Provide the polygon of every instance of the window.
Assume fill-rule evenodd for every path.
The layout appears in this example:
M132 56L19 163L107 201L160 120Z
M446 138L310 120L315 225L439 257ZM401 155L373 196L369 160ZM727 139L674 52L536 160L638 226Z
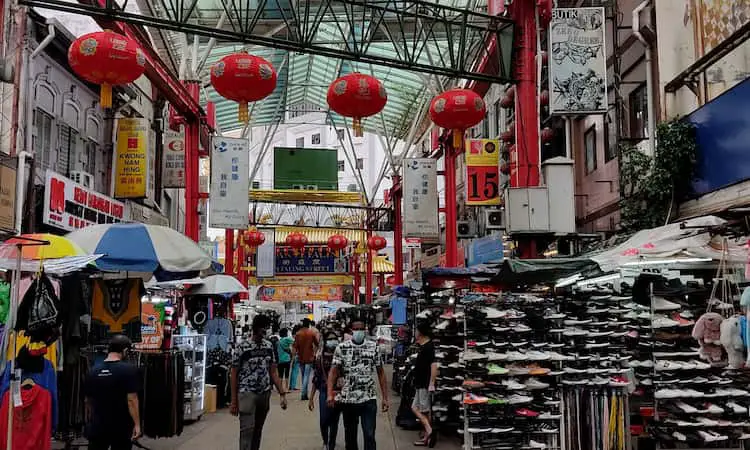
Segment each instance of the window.
M364 163L362 158L357 158L356 161L356 168L359 169L364 169Z
M314 145L319 145L321 141L321 135L318 133L312 135L311 142Z
M260 189L260 181L252 181L252 189Z
M338 160L337 163L337 168L338 172L344 172L345 170L345 162L342 160Z
M632 92L629 97L629 119L630 137L636 139L645 139L649 137L648 122L648 104L645 84Z
M299 148L303 148L304 146L304 137L301 137L296 139L296 147Z
M592 172L597 169L596 150L596 126L594 125L588 129L584 135L585 165L585 173L588 174Z
M494 119L492 124L491 137L496 137L500 134L501 124L500 126L501 114L501 110L500 99L494 105Z
M77 154L78 136L78 132L68 125L60 124L58 138L58 148L56 164L56 171L69 177L71 169L75 169L74 165L71 165L71 161L75 160Z
M80 160L83 171L93 175L95 175L96 171L97 144L93 141L89 139L85 143L84 150L81 154Z
M339 140L343 140L345 137L345 130L337 130L337 137Z
M605 162L608 162L618 156L617 129L617 115L615 109L611 109L605 116L605 125L604 129L605 137Z
M33 139L32 146L37 156L37 162L41 164L41 168L44 169L50 168L52 148L52 116L40 109L36 109L34 116L34 122L36 133Z
M490 118L486 115L483 121L482 122L482 133L480 137L486 139L490 138Z

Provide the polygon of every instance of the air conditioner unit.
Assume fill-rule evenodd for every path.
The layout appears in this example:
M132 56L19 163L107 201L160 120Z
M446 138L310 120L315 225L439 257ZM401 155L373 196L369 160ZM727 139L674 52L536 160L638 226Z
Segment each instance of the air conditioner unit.
M304 190L304 186L303 185L295 184L296 185L292 185L292 189L295 190Z
M476 236L476 227L474 222L468 221L457 221L457 237L460 239L465 239L472 238Z
M93 175L86 172L80 171L71 171L71 179L75 182L87 188L94 189L94 179Z
M306 185L305 189L307 190L314 191L318 190L318 186L317 185L309 184L310 185Z
M485 220L486 218L486 230L496 230L505 229L505 220L504 218L505 214L503 210L499 209L492 209L486 211Z

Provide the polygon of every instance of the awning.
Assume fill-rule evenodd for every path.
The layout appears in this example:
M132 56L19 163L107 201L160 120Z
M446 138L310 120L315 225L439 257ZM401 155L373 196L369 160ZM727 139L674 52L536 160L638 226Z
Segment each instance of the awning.
M49 274L59 276L68 274L79 270L88 269L97 270L91 264L104 255L88 255L84 256L75 256L53 259L48 259L43 261L44 271ZM21 272L39 272L39 260L21 260ZM9 258L2 258L0 261L0 270L16 270L16 260Z
M320 245L327 244L329 238L335 235L339 234L344 236L348 239L350 243L355 243L364 242L366 235L365 231L361 230L353 230L333 228L318 228L296 227L279 227L275 229L275 243L278 245L285 245L287 236L293 232L302 233L307 237L309 244L313 244Z

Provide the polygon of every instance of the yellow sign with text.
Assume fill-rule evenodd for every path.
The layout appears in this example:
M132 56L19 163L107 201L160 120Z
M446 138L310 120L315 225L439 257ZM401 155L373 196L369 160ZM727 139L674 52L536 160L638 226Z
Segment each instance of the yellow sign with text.
M116 158L115 185L114 194L115 198L142 198L146 196L148 179L148 137L149 123L147 119L137 118L124 118L118 120L117 129Z
M467 171L466 182L466 204L470 206L497 205L502 204L502 196L500 190L499 165L500 144L499 140L489 139L468 139L466 143L465 159Z

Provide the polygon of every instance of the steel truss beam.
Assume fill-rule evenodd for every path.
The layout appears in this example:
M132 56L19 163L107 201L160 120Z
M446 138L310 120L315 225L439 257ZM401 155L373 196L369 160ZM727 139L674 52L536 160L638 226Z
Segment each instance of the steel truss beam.
M374 231L393 231L393 211L389 208L373 208L361 206L302 202L268 201L258 201L250 200L250 223L257 226L268 225L319 227L364 230L370 229ZM370 224L366 223L370 217Z
M20 0L21 4L84 15L214 38L220 41L239 42L402 69L448 77L487 82L507 82L511 80L511 68L506 66L507 56L512 50L513 22L508 19L477 13L468 8L461 9L419 0L259 0L255 3L244 0L215 0L222 10L196 9L196 1L160 0L153 2L154 14L126 12L126 5L119 5L113 0L92 0L91 4L71 3L65 0ZM498 67L497 73L484 73L476 62L490 57L485 43L491 40L505 45L492 55ZM228 15L224 28L216 28L216 19L223 14ZM280 33L268 36L268 30L281 24L286 25ZM339 48L329 44L332 40L346 44ZM430 47L440 50L435 54L431 54Z

